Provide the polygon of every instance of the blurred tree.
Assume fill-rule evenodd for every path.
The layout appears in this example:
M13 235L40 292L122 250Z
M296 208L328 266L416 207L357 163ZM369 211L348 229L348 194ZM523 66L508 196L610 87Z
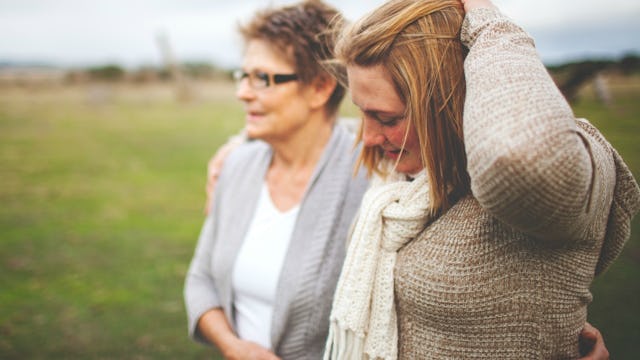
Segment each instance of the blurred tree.
M556 77L556 82L560 90L571 104L576 101L578 92L581 87L588 82L594 79L599 72L611 67L614 63L613 61L605 60L589 60L581 62L566 64L556 68L560 75Z
M630 75L640 71L640 57L635 54L628 54L617 60L587 60L556 65L547 66L557 85L566 98L570 103L574 103L577 99L578 92L583 85L592 81L602 80L602 75L605 71L620 72L625 75ZM599 83L602 88L603 81Z
M640 72L640 57L636 54L626 54L619 62L619 67L623 74L628 75Z
M114 64L109 64L101 66L94 67L87 69L90 78L96 80L117 81L123 79L125 74L125 70L118 65Z

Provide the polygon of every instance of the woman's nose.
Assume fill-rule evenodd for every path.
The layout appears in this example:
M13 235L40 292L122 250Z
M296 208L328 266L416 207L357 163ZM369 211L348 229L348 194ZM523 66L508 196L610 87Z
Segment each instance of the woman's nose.
M385 139L383 134L380 130L380 126L374 121L363 117L363 133L362 137L364 146L369 147L375 146L383 144Z
M250 85L249 80L246 78L241 80L237 83L236 94L235 92L236 96L239 100L246 101L253 99L255 95L254 91Z

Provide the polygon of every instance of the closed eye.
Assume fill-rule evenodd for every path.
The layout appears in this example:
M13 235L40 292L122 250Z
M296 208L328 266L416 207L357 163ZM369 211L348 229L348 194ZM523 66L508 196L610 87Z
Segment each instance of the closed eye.
M372 119L379 123L381 125L387 127L392 127L398 124L398 122L404 119L404 115L390 115L377 112L373 111L363 111L363 115Z
M269 76L267 73L256 71L253 75L258 79L263 82L268 83L269 81Z

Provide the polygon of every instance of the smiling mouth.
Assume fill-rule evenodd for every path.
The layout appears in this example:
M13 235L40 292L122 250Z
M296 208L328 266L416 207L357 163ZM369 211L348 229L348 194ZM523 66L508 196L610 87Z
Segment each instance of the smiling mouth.
M385 156L394 160L398 159L402 154L402 153L406 151L401 149L396 149L390 150L392 149L386 150L388 149L383 149L384 153Z
M246 118L248 122L256 121L264 117L265 116L261 113L253 112L249 112L246 114Z

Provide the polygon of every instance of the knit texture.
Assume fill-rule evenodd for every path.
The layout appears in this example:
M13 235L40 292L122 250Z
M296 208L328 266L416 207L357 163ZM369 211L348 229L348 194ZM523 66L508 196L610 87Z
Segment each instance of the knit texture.
M398 180L399 175L373 181L370 188L365 194L352 236L340 279L335 294L331 316L331 322L325 355L325 359L360 359L364 358L396 359L397 351L397 327L393 288L393 273L398 249L411 240L424 229L429 217L429 187L426 174L424 171L411 182Z
M459 201L398 252L394 277L394 288L398 327L398 359L570 359L579 357L578 338L587 316L587 306L592 299L589 289L595 274L604 271L620 252L629 235L630 220L640 208L640 189L621 158L597 130L586 121L577 120L540 61L529 36L496 10L478 9L467 14L460 37L470 50L465 63L467 90L464 118L465 144L473 193Z

